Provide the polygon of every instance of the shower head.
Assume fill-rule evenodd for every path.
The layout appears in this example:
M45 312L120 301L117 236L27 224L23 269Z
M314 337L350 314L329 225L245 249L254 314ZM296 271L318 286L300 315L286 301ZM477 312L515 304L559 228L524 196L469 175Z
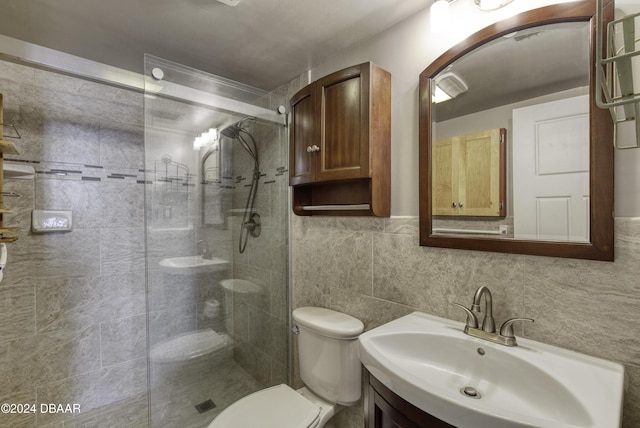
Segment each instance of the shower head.
M221 135L233 139L237 138L239 135L240 129L237 125L236 123L232 124L232 125L228 126L222 130L220 132Z
M247 122L254 122L256 119L252 117L247 117L226 127L222 130L220 132L221 135L234 139L238 138L241 131L244 131L244 124Z
M256 143L253 137L249 132L244 129L244 124L248 122L255 122L256 119L253 117L247 117L233 124L228 126L221 131L220 132L221 135L230 138L235 141L239 141L245 149L250 155L254 160L256 164L256 172L258 168L257 149ZM253 148L249 146L247 142L240 133L243 133L250 138Z

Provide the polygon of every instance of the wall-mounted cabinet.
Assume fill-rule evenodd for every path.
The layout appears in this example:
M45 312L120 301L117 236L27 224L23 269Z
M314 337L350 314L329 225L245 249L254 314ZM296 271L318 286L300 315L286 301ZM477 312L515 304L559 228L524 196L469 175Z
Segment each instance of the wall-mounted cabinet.
M293 211L299 215L365 215L390 216L390 168L391 76L389 72L369 62L338 71L312 83L295 94L291 100L290 147L290 183L293 187Z
M449 216L483 216L504 217L506 213L506 149L506 129L499 128L433 141L433 181L432 204L434 215Z

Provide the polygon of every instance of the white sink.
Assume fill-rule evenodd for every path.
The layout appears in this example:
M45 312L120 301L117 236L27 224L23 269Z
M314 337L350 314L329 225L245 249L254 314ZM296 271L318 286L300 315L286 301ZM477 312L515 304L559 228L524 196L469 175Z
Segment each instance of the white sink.
M204 259L201 254L196 256L188 256L168 258L164 259L159 262L160 266L171 268L182 269L205 267L213 267L221 265L228 263L227 261L220 259L215 258L209 259Z
M508 347L471 337L463 333L464 324L418 312L415 312L360 335L360 358L367 370L394 392L415 406L458 428L504 428L527 427L564 428L615 428L620 427L623 392L624 370L621 365L519 337L517 347ZM479 393L480 398L471 398L460 391L469 386Z

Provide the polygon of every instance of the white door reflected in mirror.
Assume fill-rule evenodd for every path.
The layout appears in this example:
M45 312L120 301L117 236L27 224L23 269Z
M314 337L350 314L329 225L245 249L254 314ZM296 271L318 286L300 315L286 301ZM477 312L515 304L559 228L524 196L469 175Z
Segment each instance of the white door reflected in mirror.
M558 241L589 242L589 97L585 95L513 110L513 135L517 144L513 145L513 161L514 177L513 184L514 206L514 238L519 239L528 239Z

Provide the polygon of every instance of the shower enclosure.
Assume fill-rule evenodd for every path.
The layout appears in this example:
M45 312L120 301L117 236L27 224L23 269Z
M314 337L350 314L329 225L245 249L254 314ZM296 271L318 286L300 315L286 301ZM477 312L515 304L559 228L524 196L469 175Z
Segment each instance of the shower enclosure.
M150 427L205 427L220 411L243 396L265 387L287 382L289 375L288 310L288 227L287 144L286 117L277 110L285 102L282 97L151 56L145 56L145 188L148 342Z

